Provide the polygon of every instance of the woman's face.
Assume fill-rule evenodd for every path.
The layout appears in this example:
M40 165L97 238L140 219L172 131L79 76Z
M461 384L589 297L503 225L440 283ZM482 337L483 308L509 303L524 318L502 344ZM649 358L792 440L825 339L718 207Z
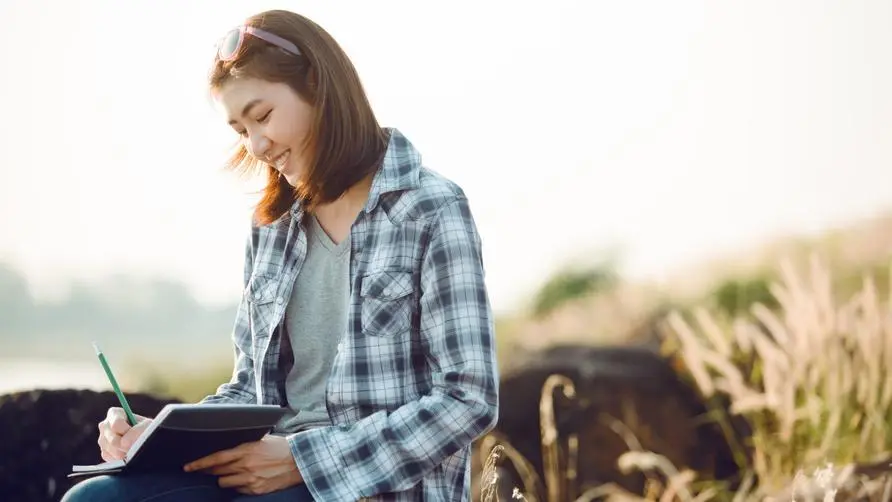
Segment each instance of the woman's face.
M310 161L305 142L311 130L313 117L313 107L301 98L291 87L283 83L275 83L253 78L238 78L229 80L213 92L214 99L223 112L229 124L239 135L249 154L279 171L291 185L295 186L302 172L307 169Z

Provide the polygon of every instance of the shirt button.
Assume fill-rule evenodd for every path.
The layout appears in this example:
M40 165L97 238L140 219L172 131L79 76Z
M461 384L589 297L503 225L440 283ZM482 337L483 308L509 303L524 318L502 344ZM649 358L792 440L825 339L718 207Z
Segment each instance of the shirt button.
M337 346L337 351L339 351L339 352L343 350L343 342L339 342Z
M259 292L255 292L254 297L255 299L259 300L261 297L261 293Z
M283 299L282 297L278 297L276 300L276 303L280 305L282 304L284 300Z

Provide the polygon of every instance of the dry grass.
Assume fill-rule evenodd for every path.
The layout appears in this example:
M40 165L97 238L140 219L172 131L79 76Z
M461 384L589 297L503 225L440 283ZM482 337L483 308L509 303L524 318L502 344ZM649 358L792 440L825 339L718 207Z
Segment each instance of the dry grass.
M519 312L501 319L497 331L502 368L510 369L516 366L518 352L529 353L557 343L607 344L624 342L669 303L676 305L699 303L724 280L748 278L762 275L786 257L797 263L806 262L811 255L817 255L835 273L839 290L850 292L851 274L892 260L892 211L882 215L861 220L840 228L832 229L813 235L786 235L733 253L676 270L657 283L637 282L622 282L611 290L568 302L541 319Z
M885 466L871 475L858 474L856 465L889 457L892 445L892 294L876 287L873 277L865 277L860 291L851 298L836 298L828 268L813 258L807 271L797 270L787 261L781 268L782 280L771 287L781 306L776 312L755 304L748 318L726 319L704 309L695 309L688 318L677 312L670 314L665 322L670 341L675 341L686 372L707 402L720 394L730 398L731 408L725 412L742 416L753 429L749 440L752 462L744 467L744 481L735 494L722 491L720 484L695 483L696 472L677 470L665 457L643 450L619 423L614 430L626 440L630 451L617 460L622 471L660 472L661 477L651 479L645 494L631 494L613 485L600 486L578 496L573 492L576 475L574 438L557 438L554 432L550 397L554 388L563 385L566 396L573 396L572 384L557 376L544 387L540 411L545 472L544 480L527 471L522 487L515 489L515 499L536 500L535 493L546 494L546 502L587 501L600 497L615 501L696 501L718 499L739 502L754 500L890 500L892 485ZM510 449L510 443L489 440L487 452ZM487 479L488 487L499 481L494 477ZM486 500L499 500L491 490ZM516 465L524 459L511 459Z
M759 480L759 494L790 492L796 472L811 472L829 465L849 466L857 462L873 462L892 452L892 435L888 434L892 416L892 311L888 291L878 291L872 277L865 277L862 290L853 297L842 301L834 296L830 273L817 259L812 259L807 274L796 271L788 261L782 267L782 282L772 285L772 292L782 307L775 313L758 304L752 308L752 319L724 320L702 309L696 309L690 321L675 312L668 319L670 335L679 342L679 353L689 374L706 400L720 392L731 399L731 413L743 416L752 428L752 470Z

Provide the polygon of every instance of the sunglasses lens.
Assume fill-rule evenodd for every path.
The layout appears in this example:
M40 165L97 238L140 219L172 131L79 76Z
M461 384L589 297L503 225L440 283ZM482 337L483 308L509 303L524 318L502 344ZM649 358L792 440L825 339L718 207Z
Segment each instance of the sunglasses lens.
M223 60L230 60L235 56L239 48L241 40L241 34L239 30L231 30L224 38L221 42L219 50L219 57Z

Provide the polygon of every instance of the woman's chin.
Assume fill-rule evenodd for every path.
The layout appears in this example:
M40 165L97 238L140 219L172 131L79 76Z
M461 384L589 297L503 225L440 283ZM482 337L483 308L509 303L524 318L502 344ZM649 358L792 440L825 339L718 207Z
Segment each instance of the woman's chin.
M287 183L293 187L297 186L299 182L300 169L289 168L292 166L285 166L287 167L279 171L280 176L285 179Z
M284 174L283 172L283 177L286 181L287 183L293 187L296 187L298 183L298 178L296 175L292 174Z

